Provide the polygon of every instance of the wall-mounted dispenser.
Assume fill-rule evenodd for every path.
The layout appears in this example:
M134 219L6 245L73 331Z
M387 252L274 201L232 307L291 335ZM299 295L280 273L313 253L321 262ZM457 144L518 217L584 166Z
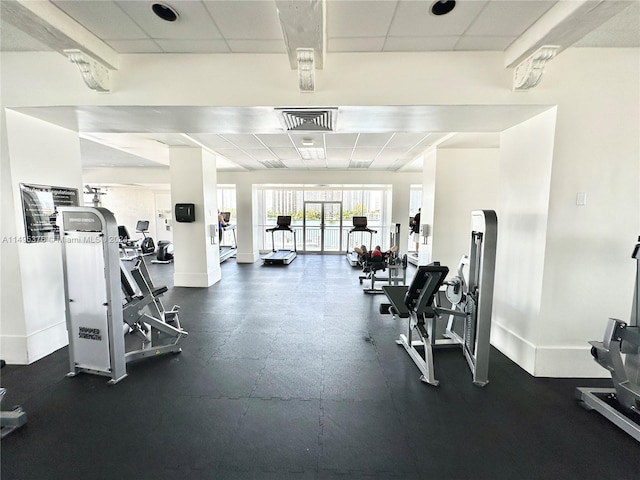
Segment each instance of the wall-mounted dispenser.
M185 223L194 222L195 220L195 205L192 203L177 203L175 206L175 220L178 222Z

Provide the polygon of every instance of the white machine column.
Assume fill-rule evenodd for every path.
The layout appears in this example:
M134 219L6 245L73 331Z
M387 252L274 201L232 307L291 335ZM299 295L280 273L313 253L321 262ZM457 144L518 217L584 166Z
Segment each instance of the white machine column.
M255 206L257 203L257 196L255 188L251 183L245 182L237 182L236 188L237 228L238 237L237 240L237 248L236 263L254 263L260 259L259 251L257 245L258 234L255 230L258 221Z
M188 287L208 287L219 281L221 277L217 228L217 186L216 155L200 148L186 147L170 147L171 198L173 213L174 273L174 285ZM192 204L193 221L179 221L175 204Z

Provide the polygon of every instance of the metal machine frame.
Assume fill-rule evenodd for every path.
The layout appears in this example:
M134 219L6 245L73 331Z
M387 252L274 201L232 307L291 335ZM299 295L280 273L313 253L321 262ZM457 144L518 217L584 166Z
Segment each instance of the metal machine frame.
M631 257L636 260L636 275L633 300L630 321L626 322L612 318L608 320L602 342L593 341L589 342L592 346L591 352L595 360L611 373L614 388L597 388L581 387L576 389L576 397L584 408L588 410L595 410L637 440L640 441L640 236Z
M419 267L410 287L394 286L382 286L391 303L390 313L399 318L409 318L407 334L401 334L396 342L404 347L422 372L421 380L435 386L440 382L435 379L432 352L435 347L460 346L471 371L473 384L484 387L488 382L491 323L497 240L497 217L495 211L489 210L472 211L470 257L464 256L459 264L457 276L448 281L443 281L449 269L436 263ZM445 308L437 305L437 295L442 285L446 285L447 297L451 302L452 308ZM437 333L437 320L447 315L448 320L444 335L439 339ZM465 280L463 271L464 265L469 265L469 282ZM456 325L462 321L462 334ZM412 340L414 331L420 340ZM425 349L422 355L416 347Z
M3 438L16 429L27 423L27 417L26 413L21 406L15 406L8 410L0 410L0 437ZM7 392L5 388L0 388L0 404ZM4 367L6 363L4 360L0 360L0 368Z
M361 232L361 234L366 233L370 233L369 252L372 248L373 236L377 231L367 227L368 220L366 216L353 216L352 218L353 228L349 230L347 237L347 243L346 258L350 265L354 267L359 266L359 256L357 252L353 251L349 251L350 238L353 233Z
M406 274L408 263L406 254L401 257L395 256L387 261L381 262L374 262L369 265L369 271L363 275L358 276L361 285L366 280L370 280L370 286L363 286L363 292L370 294L381 294L386 292L380 287L376 287L376 283L386 282L386 285L406 285ZM387 271L387 276L377 274L377 273Z
M136 359L168 352L179 353L178 342L188 333L180 327L177 305L170 311L165 310L159 298L168 289L154 286L141 256L137 258L136 265L130 274L119 259L118 248L118 228L113 214L108 209L89 207L66 207L60 209L66 318L69 342L70 377L83 372L111 377L108 383L115 384L127 376L126 363ZM125 341L125 334L135 332L142 340L142 346L128 351Z

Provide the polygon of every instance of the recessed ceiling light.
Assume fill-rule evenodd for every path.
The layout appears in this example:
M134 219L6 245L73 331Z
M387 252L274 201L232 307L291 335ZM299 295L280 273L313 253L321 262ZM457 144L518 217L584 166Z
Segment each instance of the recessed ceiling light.
M152 10L155 14L155 15L164 20L168 22L173 22L177 20L179 16L175 9L168 5L163 3L152 3Z
M434 15L439 16L447 14L455 8L456 4L456 0L438 0L432 4L430 11Z
M323 148L299 148L298 150L302 159L305 160L325 160L326 158L325 153Z
M303 138L302 141L302 145L305 146L313 146L314 144L314 143L313 139L309 138Z

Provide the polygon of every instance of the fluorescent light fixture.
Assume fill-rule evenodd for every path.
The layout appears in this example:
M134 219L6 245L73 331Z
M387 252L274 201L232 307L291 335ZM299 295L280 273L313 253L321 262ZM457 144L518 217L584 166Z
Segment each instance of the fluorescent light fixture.
M298 150L302 159L305 160L325 160L325 152L323 148L299 148Z

